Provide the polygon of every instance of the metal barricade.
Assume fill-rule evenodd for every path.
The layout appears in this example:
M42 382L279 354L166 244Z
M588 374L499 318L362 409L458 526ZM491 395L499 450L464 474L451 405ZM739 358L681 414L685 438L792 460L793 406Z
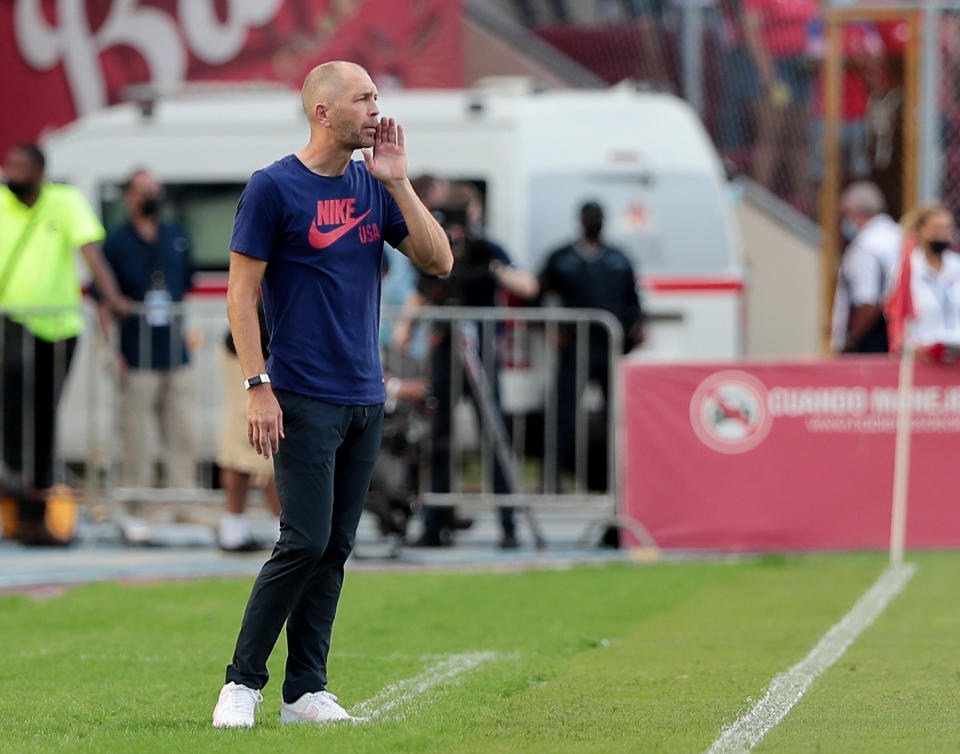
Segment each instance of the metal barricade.
M630 529L644 546L655 547L641 524L620 516L621 416L617 365L622 354L623 334L618 321L606 311L577 309L425 307L413 311L384 309L383 320L412 319L433 336L446 334L448 342L411 357L388 349L384 354L384 368L398 377L427 376L436 383L445 381L447 427L446 485L431 484L436 443L445 440L435 424L420 434L428 446L420 458L418 499L422 505L455 506L466 511L491 510L499 506L515 507L528 518L539 538L535 515L548 512L592 517L593 527L612 524ZM122 517L127 503L219 504L224 499L204 470L213 469L223 408L219 355L228 326L222 299L169 305L162 316L148 304L136 304L124 323L113 321L109 343L101 334L95 305L88 301L81 309L32 309L16 314L81 314L85 324L63 386L57 425L58 477L82 491L87 505L100 505L110 518ZM182 360L184 347L188 347L187 390L175 396L186 404L179 413L191 421L197 438L189 474L153 478L154 462L170 462L155 446L150 449L151 478L144 484L122 484L120 468L126 448L119 431L121 410L148 434L156 413L153 405L122 404L117 362L124 349L136 349L135 369L163 371ZM602 375L604 385L593 385L594 403L603 398L602 421L607 455L602 489L590 489L587 473L594 453L589 441L589 384ZM24 447L23 468L30 468L36 420L31 381L18 400ZM24 375L36 360L36 349L21 343ZM52 346L53 358L67 359L66 346ZM166 338L156 338L168 317L172 326ZM0 333L0 353L7 355L10 344L3 341L6 331ZM562 414L563 402L572 396L572 414ZM11 365L5 361L0 383L9 376ZM2 444L12 434L0 433L0 457L4 457Z
M130 314L121 321L114 318L105 321L110 334L105 338L95 302L88 299L79 307L32 307L0 312L0 461L0 491L16 497L32 495L52 482L67 482L79 493L90 517L120 524L123 530L129 503L222 504L222 491L212 489L212 477L222 414L222 385L219 355L228 326L222 298L185 303L166 303L160 312L154 302L133 305ZM170 368L188 357L177 386L163 385L167 400L179 401L178 415L191 426L191 447L179 469L171 473L169 448L154 441L163 408L154 404L161 391L149 385L136 396L133 376L171 380ZM39 317L80 318L84 324L74 343L64 339L48 343L17 323ZM125 440L122 423L148 440L142 450L150 473L146 480L132 483L121 478L121 469L129 453L129 430ZM55 376L46 384L37 376L47 371ZM120 366L121 357L128 364L124 380ZM155 478L156 464L169 472ZM46 436L57 438L53 454ZM168 325L166 338L157 336Z
M400 365L401 377L429 375L433 380L433 394L448 402L432 408L441 418L427 435L427 462L422 465L419 501L424 505L454 506L467 511L503 506L514 507L527 515L537 537L536 512L592 514L596 525L617 525L630 529L644 546L656 547L642 525L620 514L621 416L617 365L623 352L623 333L619 320L604 310L446 306L383 310L384 321L412 319L429 332L427 349L411 362L391 349L383 359L387 372ZM588 430L589 406L584 399L592 376L606 378L601 386L607 453L604 490L590 490L587 477L590 455ZM542 416L542 453L531 453L529 431L533 415ZM467 431L463 404L473 404L476 427L472 433ZM572 484L563 486L565 456L572 450ZM449 443L449 454L436 452L437 443ZM567 404L573 397L572 416L562 414ZM437 462L450 464L446 473L438 473ZM446 476L448 484L431 483ZM497 465L504 480L497 484ZM437 376L447 384L437 385Z
M222 299L192 300L188 303L159 302L148 300L134 305L130 315L121 322L114 322L111 344L112 359L122 358L126 365L126 374L113 370L116 389L111 396L110 409L114 440L105 447L109 498L118 503L222 503L222 491L212 489L212 474L217 453L217 439L222 420L223 398L220 355L229 324ZM132 432L139 425L143 433L142 439ZM157 405L156 400L171 401L173 405ZM136 448L129 447L130 438L136 441ZM243 378L238 368L237 379Z
M68 481L92 502L166 501L175 502L222 501L222 494L209 489L222 408L218 355L228 326L223 301L168 304L168 315L183 325L169 328L169 336L161 345L167 353L157 350L158 312L148 304L135 304L123 322L112 320L108 339L102 332L95 304L87 300L82 307L31 307L1 312L0 417L0 459L5 460L1 483L9 487L31 487L37 485L30 470L36 465L37 447L43 446L36 433L52 432L56 439L53 481ZM159 378L169 378L169 365L183 360L185 347L189 345L181 395L168 390L168 397L182 402L179 412L191 425L194 438L192 456L176 476L153 478L153 465L169 463L165 453L157 453L155 421L159 412L154 405L135 405L135 398L122 405L122 395L130 384L120 385L121 328L127 327L128 341L135 343L136 359L127 368L126 380L134 370L145 374L155 370ZM127 449L122 438L120 408L134 415L139 431L148 438L149 481L142 484L121 484L121 466ZM71 347L66 339L48 343L17 324L26 317L82 317L83 329ZM56 375L46 395L38 397L38 357L41 366ZM53 427L48 429L44 411L56 412ZM13 440L20 445L19 451L8 447ZM157 393L147 390L144 395L149 399ZM14 354L12 337L18 338ZM156 364L159 355L165 363Z
M21 307L0 310L0 458L3 462L0 486L7 494L30 497L57 482L68 482L94 500L103 490L103 480L95 471L100 465L101 441L97 433L98 424L94 419L101 405L103 391L96 374L86 374L95 362L83 357L84 331L75 337L60 337L72 329L77 319L82 320L82 330L89 333L95 318L91 307ZM80 384L85 388L76 403L80 416L75 424L77 452L69 464L64 464L64 416L67 393L77 394ZM35 335L38 319L55 323L50 333L40 326L46 338Z

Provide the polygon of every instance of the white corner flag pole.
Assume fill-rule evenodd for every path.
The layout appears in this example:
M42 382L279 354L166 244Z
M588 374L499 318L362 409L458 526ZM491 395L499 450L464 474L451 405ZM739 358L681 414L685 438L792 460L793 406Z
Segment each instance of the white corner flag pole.
M900 360L898 384L898 406L895 447L893 489L890 542L890 561L892 565L902 565L904 557L910 462L911 430L915 357L915 349L911 343L905 341Z

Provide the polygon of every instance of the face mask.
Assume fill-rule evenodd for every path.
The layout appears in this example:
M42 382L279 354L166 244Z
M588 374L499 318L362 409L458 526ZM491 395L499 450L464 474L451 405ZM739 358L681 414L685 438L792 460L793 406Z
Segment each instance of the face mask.
M587 239L592 240L599 239L602 228L602 222L589 222L584 224L584 234Z
M947 240L937 239L929 242L930 249L934 254L941 255L951 246L951 242Z
M146 198L141 205L141 213L146 217L153 217L160 213L161 202L160 197L152 196Z
M847 241L852 241L858 231L856 223L848 218L843 218L840 229L843 236Z
M16 197L22 201L25 197L34 192L34 185L28 182L8 181L7 185L10 190Z

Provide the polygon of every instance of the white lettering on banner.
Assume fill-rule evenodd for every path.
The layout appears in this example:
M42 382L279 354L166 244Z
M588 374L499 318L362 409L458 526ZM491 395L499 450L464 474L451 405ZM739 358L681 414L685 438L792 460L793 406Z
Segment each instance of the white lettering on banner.
M946 388L938 386L916 387L912 393L913 413L947 416L960 414L960 387L955 386ZM871 412L878 414L896 413L898 408L898 390L894 387L878 387L871 390L870 398Z
M895 387L878 387L871 390L871 408L872 412L878 414L895 413L898 409L898 389Z
M899 396L897 387L876 387L869 390L865 387L790 387L778 386L770 389L767 400L770 413L775 417L836 417L895 414L898 409ZM960 387L925 386L913 388L913 413L934 416L947 416L960 415Z
M693 429L704 444L720 453L745 453L760 445L769 433L775 420L800 420L809 433L892 434L896 429L899 395L897 386L867 387L862 385L844 386L775 386L768 388L753 374L737 370L728 370L710 374L696 389L691 400L690 416ZM960 386L916 386L913 391L912 432L925 434L960 433Z
M768 394L768 406L773 416L841 415L847 414L858 415L865 414L869 407L869 395L864 387L833 387L817 388L807 387L801 388L773 387Z
M896 430L897 417L891 414L879 415L873 414L861 417L808 417L805 424L807 431L815 433L893 434ZM914 415L911 419L911 431L920 434L960 434L960 416L921 416Z
M107 105L106 79L99 59L101 53L116 45L129 45L142 56L150 72L150 82L161 88L178 85L185 79L188 55L180 35L177 22L168 12L152 7L140 7L137 0L114 0L104 22L95 34L91 31L84 0L56 0L56 25L49 24L44 15L41 0L16 0L14 8L14 34L19 49L26 63L37 70L49 70L62 60L77 113L83 115ZM228 0L226 21L220 23L215 8L215 0L180 0L178 8L182 30L192 52L203 61L212 64L224 64L241 52L249 27L267 24L280 10L283 0Z

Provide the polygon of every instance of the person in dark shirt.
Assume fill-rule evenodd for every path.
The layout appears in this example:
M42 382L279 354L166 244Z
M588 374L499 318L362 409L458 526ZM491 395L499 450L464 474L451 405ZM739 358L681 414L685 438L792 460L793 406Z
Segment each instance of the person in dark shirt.
M642 342L642 312L636 286L636 274L628 257L620 250L606 244L602 239L604 215L602 207L596 201L589 201L582 206L580 213L582 234L577 240L554 251L549 255L539 275L541 303L554 303L565 308L589 308L607 310L620 322L624 335L624 353ZM557 415L558 482L560 468L573 468L573 458L576 409L581 397L577 392L577 377L576 370L578 346L588 348L586 380L596 380L608 404L608 390L611 365L607 332L600 324L588 327L588 344L577 344L575 325L566 325L559 328L559 367L557 381ZM606 430L598 452L593 455L605 461L593 467L606 469ZM593 479L592 487L600 486L599 479Z
M501 288L523 298L536 297L537 283L532 275L514 267L508 254L500 244L482 236L482 203L476 187L468 183L448 185L438 192L432 190L440 181L427 181L423 175L415 183L425 203L440 219L450 237L456 263L452 274L445 279L421 274L416 294L406 302L409 309L422 305L438 306L495 307L498 303L498 292ZM430 339L431 393L436 402L431 421L430 490L434 494L451 492L450 458L453 436L453 421L450 324L436 325ZM423 510L424 531L413 546L438 547L453 544L453 531L468 524L467 520L457 518L451 506L424 505ZM501 415L496 347L489 354L483 350L484 342L496 341L495 323L468 323L476 329L478 350L497 410ZM500 506L499 513L502 534L498 545L505 550L518 547L513 507ZM505 471L494 456L492 485L494 494L500 495L515 492L508 484ZM465 394L479 410L478 399L464 375L460 381ZM399 342L409 341L409 320L402 323ZM485 326L495 330L491 337L485 338Z
M152 455L144 428L144 420L157 422L168 487L194 487L196 466L193 424L192 375L188 367L188 352L181 305L192 284L192 267L189 241L181 225L161 217L163 187L147 170L136 170L126 184L123 196L129 218L108 233L103 249L123 295L140 304L140 313L125 317L120 326L120 381L119 404L122 455L121 462L121 482L122 486L149 487L153 480Z

